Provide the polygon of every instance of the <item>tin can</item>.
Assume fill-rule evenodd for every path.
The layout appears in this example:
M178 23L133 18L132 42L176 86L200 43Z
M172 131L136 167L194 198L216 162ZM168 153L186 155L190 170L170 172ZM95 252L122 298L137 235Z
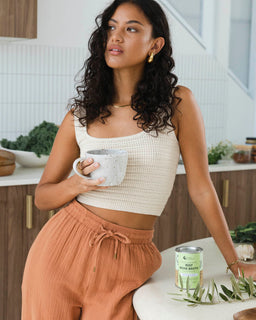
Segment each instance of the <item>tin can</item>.
M175 249L175 267L176 271L175 276L175 283L177 287L182 288L187 288L187 280L189 289L195 289L199 282L201 287L203 283L203 249L199 247L186 246L182 246Z

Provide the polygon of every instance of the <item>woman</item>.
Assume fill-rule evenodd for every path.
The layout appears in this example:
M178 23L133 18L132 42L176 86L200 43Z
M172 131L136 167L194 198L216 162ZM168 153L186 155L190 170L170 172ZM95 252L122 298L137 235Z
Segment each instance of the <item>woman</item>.
M174 66L167 19L159 6L154 0L115 0L102 14L98 27L90 39L90 56L85 65L84 79L77 89L78 94L60 127L47 164L36 190L35 202L38 208L47 210L60 207L71 201L69 205L59 211L41 230L30 250L25 267L22 288L23 301L22 308L22 320L56 319L138 319L131 303L134 290L145 282L161 265L161 256L152 242L154 224L163 209L172 189L180 152L186 169L189 192L193 201L226 260L228 266L237 277L240 270L256 279L255 266L243 264L238 261L221 208L208 172L207 152L202 116L192 93L187 87L177 86L177 78L171 71ZM120 186L110 187L100 186L104 179L88 180L76 175L69 177L73 161L87 150L100 148L127 149L129 157L126 175ZM85 176L100 167L91 159L87 159L79 166Z

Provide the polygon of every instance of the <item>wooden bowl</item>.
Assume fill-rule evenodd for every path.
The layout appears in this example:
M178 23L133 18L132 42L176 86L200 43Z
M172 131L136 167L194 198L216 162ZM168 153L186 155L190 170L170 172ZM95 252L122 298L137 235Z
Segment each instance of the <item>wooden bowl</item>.
M250 309L246 309L241 311L234 314L233 317L234 320L255 320L256 318L256 308L252 308Z
M10 165L15 163L15 154L14 154L11 152L1 149L0 150L0 166Z
M14 171L16 166L14 162L13 164L5 165L1 165L0 168L0 176L7 176L13 174Z

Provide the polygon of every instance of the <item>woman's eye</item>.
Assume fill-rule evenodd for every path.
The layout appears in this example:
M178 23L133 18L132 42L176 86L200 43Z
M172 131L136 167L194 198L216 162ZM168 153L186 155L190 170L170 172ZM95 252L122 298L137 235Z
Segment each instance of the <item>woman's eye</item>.
M137 32L137 30L135 28L129 27L126 29L131 32Z
M109 24L108 29L109 30L111 31L114 30L114 26L110 26Z

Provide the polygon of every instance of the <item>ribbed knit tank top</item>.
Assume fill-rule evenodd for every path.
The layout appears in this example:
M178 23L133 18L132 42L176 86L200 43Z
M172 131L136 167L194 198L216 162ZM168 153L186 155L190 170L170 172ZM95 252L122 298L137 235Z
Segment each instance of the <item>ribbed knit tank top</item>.
M99 138L93 137L88 134L86 126L82 126L76 116L74 116L74 122L76 138L80 151L80 156L84 157L86 151L97 149L123 149L128 151L128 161L126 173L124 180L119 186L115 186L104 189L95 190L77 195L77 200L82 203L97 207L115 210L151 215L160 216L171 193L176 175L180 152L179 145L174 131L169 132L169 128L164 131L159 133L157 137L155 133L147 133L143 131L136 134L122 137L106 138Z

